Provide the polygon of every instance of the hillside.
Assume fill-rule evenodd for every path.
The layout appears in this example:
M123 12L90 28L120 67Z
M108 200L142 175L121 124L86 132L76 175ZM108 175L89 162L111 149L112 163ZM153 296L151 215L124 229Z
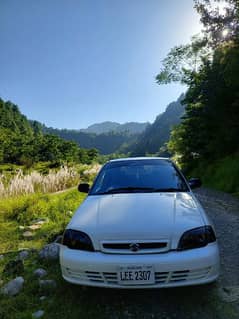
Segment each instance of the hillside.
M0 162L19 163L38 161L58 160L60 159L67 160L80 158L82 160L87 157L86 152L78 148L89 149L96 148L101 154L124 153L130 153L133 155L143 155L147 153L155 153L169 140L170 130L174 125L179 123L181 117L184 111L184 107L180 103L183 97L183 94L177 101L170 104L163 113L158 116L153 124L132 122L121 124L114 122L105 122L91 125L87 129L83 130L57 129L48 127L41 123L36 121L30 121L20 112L18 107L13 103L0 100L0 126L1 134L0 141L2 141L0 148Z
M88 128L79 130L82 132L100 134L112 132L112 131L116 133L122 133L126 132L130 134L138 134L143 132L149 123L147 122L143 123L133 122L129 122L122 124L116 122L106 121L105 122L93 124L88 127Z
M128 144L132 142L136 138L137 134L130 134L126 132L117 132L111 131L113 132L99 134L82 132L82 131L73 130L65 129L59 129L49 128L45 126L43 128L43 132L53 134L62 138L69 141L74 141L80 146L84 148L95 148L102 154L109 154L117 152L124 143Z
M137 156L142 156L147 153L151 153L150 154L159 152L160 148L164 146L164 144L168 141L170 136L170 132L175 125L179 123L184 113L185 108L181 103L184 97L183 93L178 99L178 100L169 104L166 109L163 113L157 116L153 124L149 125L146 129L137 139L135 145L131 145L131 151L132 155Z
M43 125L42 128L43 132L53 134L67 140L76 142L79 145L84 148L96 148L101 154L122 153L130 153L134 156L141 156L147 153L157 153L162 146L169 140L171 128L179 123L181 118L184 113L184 106L181 105L181 101L184 97L183 93L177 101L170 103L162 114L158 115L153 124L149 124L148 122L143 123L131 122L120 124L116 122L104 122L91 125L87 129L75 130L50 128Z
M9 163L30 166L35 163L42 161L43 162L57 162L59 163L63 161L72 162L80 162L89 163L96 155L96 150L85 150L81 148L75 143L71 141L67 141L57 136L48 133L43 135L42 128L43 127L39 122L33 121L29 121L20 111L17 105L14 104L9 101L6 102L0 99L0 164Z
M67 129L59 129L48 127L39 123L38 124L41 128L44 133L53 134L67 140L76 142L80 146L84 148L95 148L102 154L110 154L118 152L123 149L129 145L133 145L137 139L140 133L141 133L150 125L147 122L143 123L131 122L120 124L115 122L105 121L107 122L97 123L90 126L86 129L75 130Z
M0 129L8 129L15 132L16 133L21 134L32 135L33 131L31 125L25 116L20 112L18 106L14 104L9 101L5 102L1 99L0 100Z

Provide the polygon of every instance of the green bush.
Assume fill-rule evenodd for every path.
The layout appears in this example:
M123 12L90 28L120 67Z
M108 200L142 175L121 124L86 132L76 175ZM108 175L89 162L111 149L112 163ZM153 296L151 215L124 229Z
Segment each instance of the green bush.
M239 154L234 154L236 155L226 157L211 163L207 163L203 162L195 169L191 171L191 176L197 176L201 177L204 185L210 187L223 191L236 194L239 194L239 182L238 184L239 176Z

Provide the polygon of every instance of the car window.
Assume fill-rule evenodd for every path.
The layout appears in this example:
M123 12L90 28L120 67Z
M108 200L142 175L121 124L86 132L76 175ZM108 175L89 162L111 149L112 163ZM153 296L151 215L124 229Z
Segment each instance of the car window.
M103 193L132 192L170 191L188 191L188 188L184 180L171 162L160 160L141 160L135 161L131 160L127 161L111 162L105 165L99 174L90 192L90 195L94 195Z

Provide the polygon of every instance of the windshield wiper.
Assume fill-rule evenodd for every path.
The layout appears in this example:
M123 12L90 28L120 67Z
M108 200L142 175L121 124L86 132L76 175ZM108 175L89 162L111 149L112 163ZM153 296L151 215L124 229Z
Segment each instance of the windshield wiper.
M120 188L116 188L108 190L104 192L99 192L95 193L95 195L112 194L119 193L123 193L140 192L145 192L143 191L150 192L154 192L154 188L148 187L122 187Z
M180 188L162 188L144 187L123 187L119 188L116 188L112 189L102 192L98 192L92 195L100 195L109 194L126 193L130 193L145 192L149 193L160 192L184 192L187 190Z

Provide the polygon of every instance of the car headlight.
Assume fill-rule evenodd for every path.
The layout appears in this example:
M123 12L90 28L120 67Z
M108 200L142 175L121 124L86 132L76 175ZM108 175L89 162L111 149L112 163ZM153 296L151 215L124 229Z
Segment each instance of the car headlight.
M67 229L64 233L62 241L62 245L64 245L71 249L81 250L88 251L94 251L93 245L91 240L89 236L85 233L80 231L69 229Z
M185 232L181 237L178 246L178 250L184 250L197 248L204 247L209 243L216 241L216 237L212 227L210 226L205 226L201 227L195 228Z

